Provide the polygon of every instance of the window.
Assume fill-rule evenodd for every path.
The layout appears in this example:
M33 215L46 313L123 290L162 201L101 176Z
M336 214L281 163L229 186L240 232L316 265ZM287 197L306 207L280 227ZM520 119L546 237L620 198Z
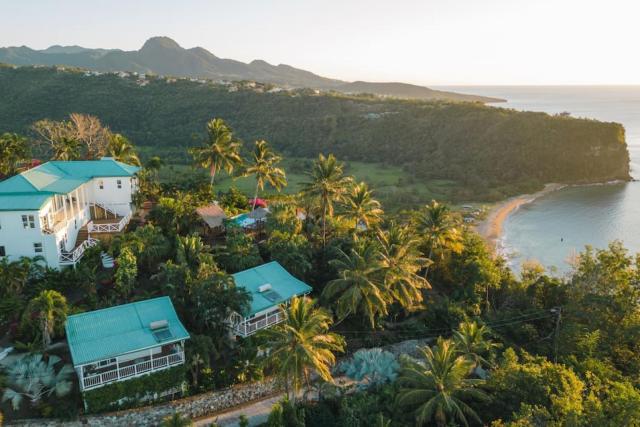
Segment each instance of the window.
M6 253L5 246L0 246L0 257L2 257L6 256Z
M119 178L117 181L117 188L120 189L122 188L122 182Z
M104 182L103 180L100 180L98 181L99 189L102 189L100 190L104 189Z
M35 254L36 253L41 253L43 252L43 248L42 243L34 243L33 245Z
M35 228L35 220L34 215L22 215L22 219L23 227L24 229L31 228Z

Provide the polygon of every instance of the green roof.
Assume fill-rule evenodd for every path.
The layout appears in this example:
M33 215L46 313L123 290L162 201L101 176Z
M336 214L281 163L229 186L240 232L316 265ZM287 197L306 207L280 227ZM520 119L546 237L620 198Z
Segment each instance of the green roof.
M151 348L160 345L188 339L189 335L177 316L170 298L165 296L153 299L121 305L104 309L68 316L65 326L66 334L74 366L85 364L114 357L132 352ZM150 326L151 322L166 320L171 337L161 341L157 340Z
M84 183L94 178L103 177L129 177L136 173L140 168L116 161L111 158L104 158L100 160L76 161L50 161L0 182L0 210L38 210L52 194L67 194Z
M309 285L294 277L277 262L274 261L269 263L233 274L237 288L243 288L250 293L252 299L250 309L248 313L243 313L246 317L283 303L294 297L309 293L312 289ZM267 283L271 285L271 291L260 292L259 288Z

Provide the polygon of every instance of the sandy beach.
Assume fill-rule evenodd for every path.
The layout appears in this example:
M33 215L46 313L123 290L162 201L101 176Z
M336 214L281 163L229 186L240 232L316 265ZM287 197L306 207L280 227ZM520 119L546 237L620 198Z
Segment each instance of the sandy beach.
M503 224L510 214L517 210L521 206L525 204L530 203L540 197L551 192L556 191L567 186L564 184L550 183L545 185L544 189L535 193L516 196L508 199L495 205L489 213L486 219L482 221L476 226L476 230L487 242L493 249L497 249L497 244L502 234L503 228Z

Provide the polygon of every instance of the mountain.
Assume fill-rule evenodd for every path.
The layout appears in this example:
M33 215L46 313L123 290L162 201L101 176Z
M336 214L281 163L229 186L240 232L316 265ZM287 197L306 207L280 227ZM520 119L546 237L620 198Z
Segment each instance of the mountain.
M79 67L100 71L125 71L187 77L228 80L252 80L297 88L303 87L351 93L365 93L402 98L451 100L477 102L500 102L500 99L432 90L426 87L401 83L347 82L320 76L311 72L283 64L273 65L261 60L255 60L249 63L218 57L201 47L185 49L169 37L153 37L146 41L140 50L130 51L84 48L80 46L52 46L43 50L35 50L25 46L0 48L0 63L19 65L62 65Z

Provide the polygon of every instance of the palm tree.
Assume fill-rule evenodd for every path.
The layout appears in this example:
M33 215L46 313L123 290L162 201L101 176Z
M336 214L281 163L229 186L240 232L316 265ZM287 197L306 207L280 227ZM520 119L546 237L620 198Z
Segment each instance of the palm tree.
M446 205L442 205L433 200L423 211L417 213L413 218L416 231L423 237L429 259L433 260L434 255L438 255L442 260L448 251L456 253L460 253L463 248L462 239L458 229L449 209ZM428 273L429 266L427 266L425 273L425 279Z
M374 327L376 317L383 316L388 314L387 306L391 301L390 295L384 287L382 269L379 249L375 242L366 241L356 241L355 246L347 253L339 249L337 259L330 261L331 265L338 270L338 278L329 282L323 291L322 297L328 300L337 300L336 314L342 319L353 313L360 313L367 317L371 326Z
M255 209L259 190L263 190L265 183L269 183L274 188L278 191L283 187L287 185L286 176L284 170L276 166L280 162L282 158L271 150L266 141L262 140L255 142L252 163L246 168L245 175L254 175L256 179L256 187L252 209Z
M417 306L423 301L422 291L431 287L426 279L417 274L428 265L429 260L421 256L418 246L419 242L411 233L408 228L391 223L388 230L378 232L378 239L381 249L381 267L384 273L384 279L385 287L389 290L396 301L407 310Z
M31 279L42 277L46 270L45 261L44 257L40 256L34 257L22 257L15 261L11 261L6 257L0 258L0 295L10 294L22 296L25 287Z
M42 399L55 393L59 398L68 394L72 388L71 376L75 370L69 365L65 365L56 373L55 366L62 360L58 357L51 354L45 362L41 354L32 354L17 360L7 368L7 384L1 401L10 401L14 410L18 410L24 398L28 398L32 405L37 405Z
M62 136L58 141L56 141L53 147L54 152L53 155L53 160L60 160L64 161L79 160L81 153L81 143L77 139L70 137L66 136Z
M488 366L492 364L483 356L489 353L500 344L492 342L488 337L492 333L486 325L480 325L476 322L465 321L460 323L458 330L453 332L453 337L459 352L470 358L474 362L475 367Z
M166 417L162 420L161 427L189 427L193 425L193 422L189 419L183 416L177 412L172 415Z
M222 170L226 170L230 175L236 167L242 164L242 160L239 153L241 144L234 137L231 129L222 119L216 118L208 122L207 127L207 139L202 147L194 148L189 151L193 157L195 162L202 167L209 168L211 180L209 184L213 187L216 173Z
M26 138L20 136L14 133L5 133L0 136L0 176L9 176L17 173L20 164L28 160L30 153Z
M353 185L345 196L342 207L342 211L340 215L348 220L353 222L355 232L359 225L363 224L367 229L380 222L383 211L379 202L373 198L373 193L364 182Z
M324 309L316 308L316 303L307 297L293 298L287 310L286 320L275 327L262 331L267 342L267 346L270 350L269 359L276 367L279 375L284 381L288 398L291 390L294 398L304 382L310 388L310 376L313 371L324 381L332 382L331 368L336 362L334 352L343 352L345 347L344 339L339 335L328 332L332 322L331 316ZM290 384L293 390L289 388Z
M140 161L133 145L127 138L120 134L111 135L107 149L109 155L119 162L137 166L141 165Z
M65 297L58 292L53 290L44 290L29 302L23 316L23 325L26 325L35 319L39 320L43 347L45 349L50 345L53 336L62 334L68 311L68 305Z
M483 382L478 379L468 378L474 363L464 356L458 354L455 344L450 340L439 338L436 344L433 348L426 347L421 350L423 363L407 359L397 381L402 387L397 398L397 403L402 407L415 408L417 426L425 425L434 419L438 426L445 426L452 417L456 419L464 425L468 426L467 416L482 425L482 422L472 408L467 405L463 400L468 398L477 399L486 399L485 393L475 387Z
M334 202L338 202L342 200L343 196L352 180L352 178L343 176L343 165L337 161L335 157L331 154L327 157L321 154L314 163L311 172L309 173L310 181L303 184L302 194L314 200L319 206L322 218L323 244L326 244L326 216L332 217L334 212Z

